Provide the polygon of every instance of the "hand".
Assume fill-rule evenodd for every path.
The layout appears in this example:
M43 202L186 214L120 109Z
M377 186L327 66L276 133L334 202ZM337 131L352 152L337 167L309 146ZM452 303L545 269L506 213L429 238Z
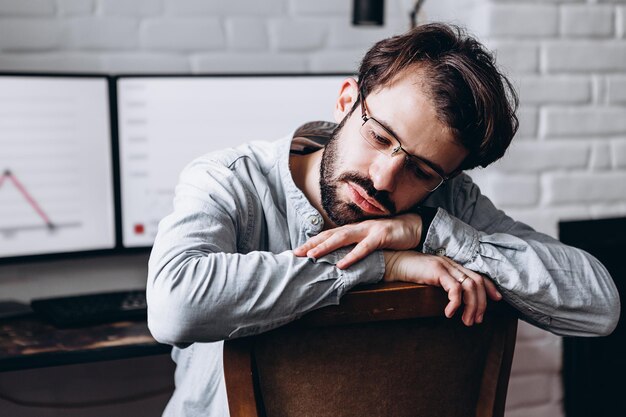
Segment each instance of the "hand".
M342 247L356 243L354 249L335 265L341 269L347 268L376 250L381 249L407 250L416 248L420 243L422 228L421 218L418 214L408 213L389 218L368 220L358 223L347 225L324 231L310 239L304 244L293 251L296 256L306 256L314 258L319 258Z
M462 321L467 326L482 322L487 303L487 297L498 302L502 297L491 280L477 273L465 268L447 257L434 256L412 251L383 251L386 267L383 281L403 281L442 287L448 294L449 302L444 311L445 315L449 318L453 316L460 306L464 302Z

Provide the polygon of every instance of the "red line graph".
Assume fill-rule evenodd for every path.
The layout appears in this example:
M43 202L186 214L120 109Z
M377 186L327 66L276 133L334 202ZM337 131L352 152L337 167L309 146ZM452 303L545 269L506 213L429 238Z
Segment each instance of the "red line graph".
M4 181L8 178L15 186L18 190L31 206L43 220L49 228L53 228L54 226L47 215L39 205L13 173L9 170L5 170L5 171L0 178L0 189Z

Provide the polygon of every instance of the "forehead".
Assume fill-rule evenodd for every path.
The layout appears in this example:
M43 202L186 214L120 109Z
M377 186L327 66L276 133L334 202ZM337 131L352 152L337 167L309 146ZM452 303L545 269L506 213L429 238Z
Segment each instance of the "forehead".
M467 150L457 141L449 128L439 120L432 100L428 94L424 81L425 73L419 70L405 71L392 80L390 84L373 91L366 98L366 104L371 116L388 127L395 133L405 149L415 155L432 161L441 166L448 173L456 169L467 155Z

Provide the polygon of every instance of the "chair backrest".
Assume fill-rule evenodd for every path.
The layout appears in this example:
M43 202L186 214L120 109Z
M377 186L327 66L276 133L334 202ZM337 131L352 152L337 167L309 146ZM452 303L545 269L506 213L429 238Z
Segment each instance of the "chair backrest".
M445 292L438 288L394 282L350 291L342 300L340 305L320 309L291 324L260 335L226 341L224 347L224 368L231 417L284 416L377 416L480 417L503 416L518 319L511 308L501 303L490 304L482 324L466 328L458 316L448 320L443 314L447 299Z

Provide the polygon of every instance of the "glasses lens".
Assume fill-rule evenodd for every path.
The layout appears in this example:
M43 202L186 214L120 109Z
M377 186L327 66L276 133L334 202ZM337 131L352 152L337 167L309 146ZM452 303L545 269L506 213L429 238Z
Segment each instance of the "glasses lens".
M384 153L393 149L398 146L397 140L394 139L385 129L372 119L368 119L361 127L360 132L362 137L374 148Z
M406 166L407 171L422 184L427 191L433 191L439 187L444 181L440 174L437 172L425 162L418 158L412 155L407 157Z
M362 137L375 149L387 155L392 155L392 153L401 144L388 131L373 119L368 119L361 127L360 132ZM405 170L409 176L416 179L427 191L431 192L437 189L444 181L442 177L431 167L426 162L415 156L404 153L405 155Z

